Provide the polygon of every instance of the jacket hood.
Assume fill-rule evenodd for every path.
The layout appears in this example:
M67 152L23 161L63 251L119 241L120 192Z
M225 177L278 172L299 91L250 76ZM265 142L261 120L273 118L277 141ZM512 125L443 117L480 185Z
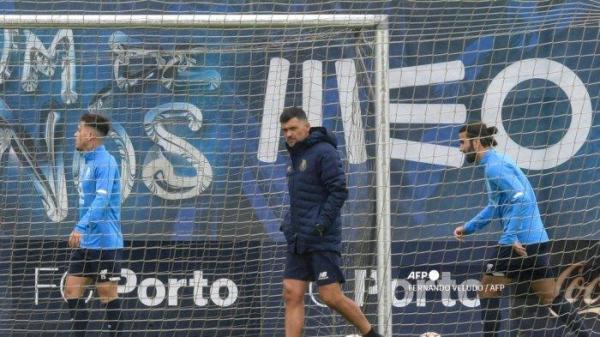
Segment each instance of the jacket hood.
M309 132L309 136L304 140L300 142L293 147L290 147L286 144L288 151L294 151L302 149L311 147L318 143L323 142L330 143L333 147L337 149L337 140L333 134L323 127L311 127Z

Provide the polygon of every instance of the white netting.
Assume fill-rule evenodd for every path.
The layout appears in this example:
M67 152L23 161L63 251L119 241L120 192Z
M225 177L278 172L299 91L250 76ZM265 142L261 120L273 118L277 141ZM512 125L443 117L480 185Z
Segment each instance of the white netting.
M81 159L74 148L73 134L83 111L110 116L114 126L105 145L119 163L122 179L122 227L127 241L119 292L125 300L125 329L141 336L162 335L228 335L239 332L247 335L280 334L283 330L282 315L281 282L286 245L278 226L287 208L286 162L288 156L280 136L279 114L285 106L303 106L313 126L325 126L336 135L351 191L344 217L346 246L346 266L353 268L347 279L353 284L355 269L374 268L374 91L374 27L345 26L325 20L302 25L229 28L139 28L89 29L17 28L5 30L5 55L11 59L3 78L2 125L3 173L2 222L6 240L2 251L11 262L3 277L7 278L4 304L12 309L2 330L9 335L68 330L69 318L60 291L71 251L65 241L77 220L77 183ZM354 331L328 311L315 306L309 310L307 332L328 335ZM95 295L91 295L91 333L102 330L102 313Z
M276 119L282 106L300 105L306 109L313 124L322 124L337 133L351 194L344 211L346 293L362 305L372 323L376 323L376 206L374 88L374 30L322 26L318 28L237 29L111 28L67 29L63 27L5 29L0 66L6 122L0 128L21 136L30 157L13 140L13 133L1 133L0 218L3 237L0 253L1 329L7 335L46 331L49 336L66 327L67 315L56 288L39 289L39 304L35 305L35 268L59 268L39 271L39 284L57 284L69 258L63 242L75 219L71 134L80 113L90 110L108 114L118 123L109 150L125 159L123 221L129 247L129 288L121 281L138 336L216 334L283 335L283 307L281 296L284 245L278 230L287 202L285 178L285 154ZM6 1L0 5L7 13L34 14L44 13L171 14L225 13L302 14L387 14L389 19L390 168L394 336L418 336L431 330L446 336L482 336L479 301L475 290L502 230L496 221L461 244L452 239L452 230L472 218L487 202L483 171L467 164L458 149L458 130L465 122L482 120L500 129L497 151L511 156L526 174L535 191L543 221L551 237L552 265L557 268L560 296L573 303L585 319L586 328L598 330L599 151L598 104L600 70L598 1L503 1L451 2L429 1L230 2L160 1L101 2L79 1ZM525 289L524 296L502 300L502 328L526 336L565 336L565 327L542 307L536 312L532 290ZM307 335L338 336L356 332L344 320L307 297ZM64 148L64 173L44 142L48 111L61 113L55 130L53 147ZM214 283L223 299L228 293L224 277L237 285L238 298L232 306L217 306L209 294ZM36 36L45 50L27 74L24 63L27 46L39 46ZM184 280L175 302L169 302L169 279ZM67 198L56 198L62 182L47 177L64 175ZM194 298L194 284L203 284L201 295ZM157 306L154 301L164 285L165 296ZM189 156L164 155L165 149ZM515 294L515 286L504 293Z

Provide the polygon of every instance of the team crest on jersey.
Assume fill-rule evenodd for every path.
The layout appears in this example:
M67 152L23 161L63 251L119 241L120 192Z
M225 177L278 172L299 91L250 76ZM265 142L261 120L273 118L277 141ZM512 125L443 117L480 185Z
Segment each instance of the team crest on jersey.
M299 170L301 171L305 171L307 167L307 163L306 159L302 159L302 160L299 166Z
M292 165L288 165L287 168L287 173L290 174L294 171L293 170Z

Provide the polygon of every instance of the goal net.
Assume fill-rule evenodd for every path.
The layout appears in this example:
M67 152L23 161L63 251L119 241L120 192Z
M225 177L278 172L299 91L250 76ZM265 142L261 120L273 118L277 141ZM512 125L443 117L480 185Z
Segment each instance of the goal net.
M285 106L303 106L312 126L326 126L337 138L350 192L343 211L344 265L349 268L345 290L360 293L377 283L370 277L376 266L376 125L377 90L375 25L367 17L289 16L206 16L208 23L199 29L194 17L124 17L124 24L105 24L120 17L85 17L82 24L73 24L77 17L49 17L59 21L40 27L43 16L33 16L33 27L23 24L5 28L2 69L3 95L0 104L2 171L0 204L2 225L2 315L0 328L3 335L67 335L70 321L63 289L71 251L66 240L78 219L78 185L83 156L75 150L74 136L80 116L87 111L111 118L113 127L105 144L121 167L122 227L126 240L119 292L124 301L122 316L124 332L137 336L274 336L283 334L282 279L287 245L279 226L289 206L286 176L288 155L280 133L279 116ZM313 335L351 334L357 332L323 306L313 285L309 288L306 333ZM91 313L89 335L100 335L106 328L97 295L91 286L85 293ZM359 299L371 321L377 325L377 300ZM27 17L12 17L19 22Z
M502 228L498 218L460 243L451 236L454 229L472 219L488 202L484 172L480 166L468 164L459 149L458 134L463 123L481 121L498 129L496 151L513 159L530 181L550 240L550 254L559 298L572 304L586 329L598 335L600 310L599 141L600 74L598 8L598 1L236 1L115 1L3 2L0 7L8 13L44 14L85 13L135 14L254 13L293 15L333 14L388 15L389 67L383 87L390 99L379 118L377 105L387 101L377 89L377 40L375 27L333 24L224 27L221 22L212 27L124 25L75 27L70 24L4 26L0 58L0 286L0 334L10 336L62 336L70 324L60 289L71 251L65 241L77 218L78 159L72 138L80 114L92 111L110 116L115 127L106 146L120 164L123 190L122 222L126 245L120 290L132 336L284 336L284 309L281 286L286 247L279 227L288 206L286 171L288 157L279 129L278 116L284 106L303 106L312 124L325 126L336 135L350 193L342 212L344 292L363 309L371 323L393 329L393 336L484 337L479 297L481 276L495 255ZM502 289L500 337L560 337L570 335L563 322L541 305L531 288L510 284ZM344 318L323 306L312 286L306 296L306 336L345 336L358 333ZM384 234L386 215L390 215L391 274L377 273L388 239ZM97 294L90 293L93 337L103 329ZM389 165L379 154L388 150ZM388 314L381 310L387 300Z

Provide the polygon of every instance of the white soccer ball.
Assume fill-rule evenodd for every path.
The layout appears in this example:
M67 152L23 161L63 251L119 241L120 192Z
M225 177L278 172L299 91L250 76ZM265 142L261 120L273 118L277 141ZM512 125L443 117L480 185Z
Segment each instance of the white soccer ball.
M422 334L421 333L420 337L440 337L442 336L438 333L434 332L426 332Z

